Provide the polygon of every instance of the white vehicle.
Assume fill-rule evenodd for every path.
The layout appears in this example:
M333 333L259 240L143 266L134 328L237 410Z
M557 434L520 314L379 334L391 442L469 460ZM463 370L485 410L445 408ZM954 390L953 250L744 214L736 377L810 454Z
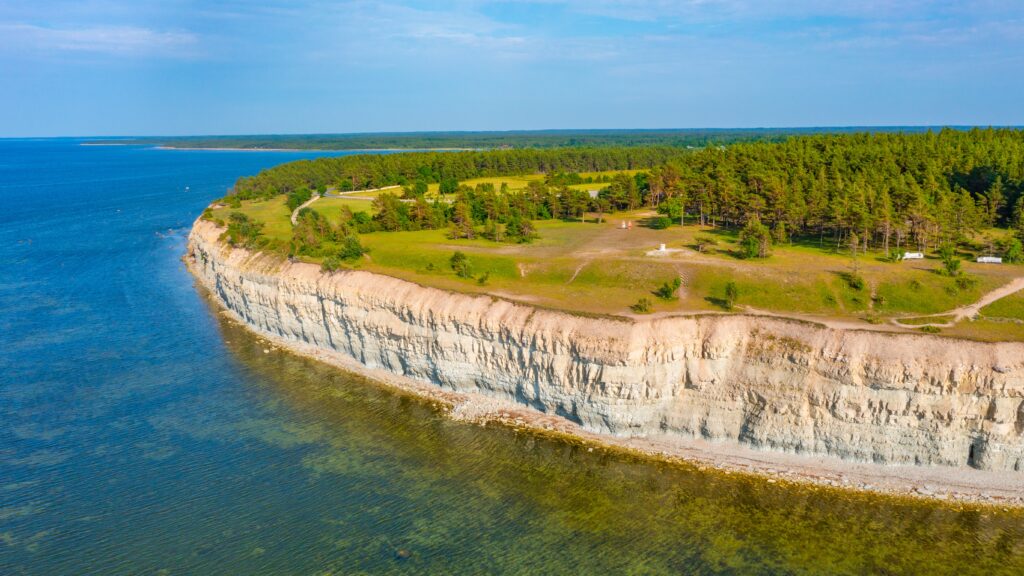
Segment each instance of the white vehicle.
M1001 264L1002 262L1002 257L986 256L982 256L977 258L976 262L980 263Z
M920 252L905 252L902 257L902 260L920 259L924 259L924 253Z

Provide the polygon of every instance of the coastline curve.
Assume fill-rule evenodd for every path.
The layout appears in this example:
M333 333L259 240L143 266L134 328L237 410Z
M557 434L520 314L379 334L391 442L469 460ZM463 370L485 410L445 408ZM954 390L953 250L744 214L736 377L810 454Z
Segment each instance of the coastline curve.
M321 272L319 267L229 247L220 241L221 228L200 218L190 233L186 262L197 279L229 313L251 329L294 350L451 403L455 417L503 420L559 430L593 440L718 467L839 486L967 500L1021 504L1024 496L1024 343L978 343L926 335L844 330L774 317L715 315L640 320L585 317L485 296L453 293L366 271Z

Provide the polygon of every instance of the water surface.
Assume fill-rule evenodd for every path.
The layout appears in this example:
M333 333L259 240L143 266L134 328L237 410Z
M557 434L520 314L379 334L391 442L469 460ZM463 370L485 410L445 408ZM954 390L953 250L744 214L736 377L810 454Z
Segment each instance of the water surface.
M72 140L0 141L0 518L0 574L1024 574L1024 517L999 511L966 511L857 495L783 487L763 482L661 465L499 428L484 428L448 421L428 405L316 363L272 349L221 316L195 288L180 262L190 222L238 177L283 161L317 154L292 152L166 151L138 147L82 147Z

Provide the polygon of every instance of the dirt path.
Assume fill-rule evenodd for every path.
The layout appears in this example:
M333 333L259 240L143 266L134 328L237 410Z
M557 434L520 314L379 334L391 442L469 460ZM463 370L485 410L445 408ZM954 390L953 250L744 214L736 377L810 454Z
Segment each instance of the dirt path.
M565 284L571 284L576 278L583 269L586 266L591 263L591 260L586 260L578 265L574 271L570 279Z
M934 318L953 316L950 321L921 324L907 325L900 322L901 318L895 318L891 321L894 325L907 328L917 328L928 326L939 328L948 328L953 326L959 321L977 316L981 309L998 300L1024 289L1024 277L1020 277L985 294L974 303L942 313L902 317L906 318Z
M297 220L299 212L303 209L307 207L320 198L320 194L314 194L310 199L295 209L292 213L290 219L293 226L297 225Z
M963 307L958 308L948 313L954 315L959 320L975 316L979 313L981 309L998 300L1024 289L1024 277L1020 277L1015 279L1008 283L987 293L974 303Z

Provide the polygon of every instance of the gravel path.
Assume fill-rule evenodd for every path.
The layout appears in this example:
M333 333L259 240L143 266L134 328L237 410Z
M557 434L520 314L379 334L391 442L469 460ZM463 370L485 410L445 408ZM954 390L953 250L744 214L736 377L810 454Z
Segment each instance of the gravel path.
M307 207L320 198L320 194L314 194L310 199L298 207L292 212L291 217L291 223L293 226L297 225L297 220L299 212L303 209Z

